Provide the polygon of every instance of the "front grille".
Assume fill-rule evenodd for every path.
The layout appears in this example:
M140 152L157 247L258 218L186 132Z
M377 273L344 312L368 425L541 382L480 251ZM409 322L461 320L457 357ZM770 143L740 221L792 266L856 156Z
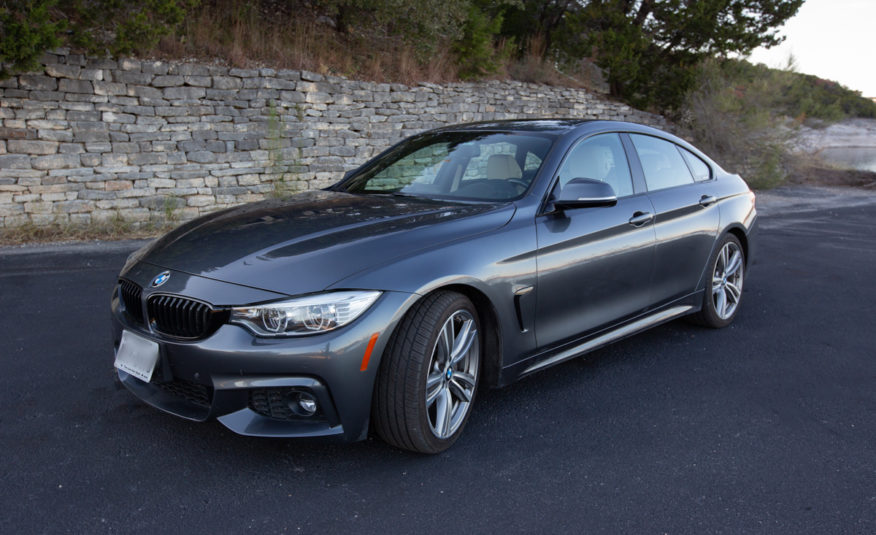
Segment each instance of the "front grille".
M142 297L142 288L138 285L126 279L121 279L119 282L120 295L125 307L127 313L135 322L143 324L143 312L141 299Z
M150 323L156 331L166 335L179 338L194 339L206 337L213 333L227 318L228 312L214 309L205 303L177 296L160 294L148 297L147 306Z
M193 382L180 379L174 379L169 382L155 382L153 379L153 384L168 393L180 398L182 398L191 403L199 406L209 408L211 404L212 392L212 387Z

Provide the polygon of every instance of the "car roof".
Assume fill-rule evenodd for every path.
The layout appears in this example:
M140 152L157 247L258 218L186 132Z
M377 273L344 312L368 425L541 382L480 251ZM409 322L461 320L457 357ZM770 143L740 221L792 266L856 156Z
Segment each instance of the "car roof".
M576 130L598 131L602 129L647 132L666 134L666 132L640 124L620 121L589 119L515 119L513 120L504 120L486 121L452 125L432 130L429 132L472 131L535 132L550 133L560 135ZM579 127L590 127L583 129Z
M421 134L431 134L449 132L514 132L519 133L526 132L552 134L570 141L580 136L593 133L610 132L623 132L644 134L661 137L676 143L718 166L711 158L687 141L669 132L643 124L623 121L595 119L520 119L485 121L450 125L427 131Z

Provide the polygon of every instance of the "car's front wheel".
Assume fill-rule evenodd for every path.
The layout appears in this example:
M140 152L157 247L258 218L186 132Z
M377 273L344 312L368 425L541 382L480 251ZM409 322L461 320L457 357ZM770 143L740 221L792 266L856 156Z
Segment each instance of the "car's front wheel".
M425 453L438 453L450 447L460 435L469 417L476 393L481 365L481 338L477 312L469 299L456 292L442 291L427 296L406 314L393 336L382 359L375 390L372 418L375 431L385 441L400 448Z
M709 327L716 328L724 327L730 324L736 316L741 302L745 267L745 256L743 248L738 238L731 234L727 234L723 239L720 246L710 260L710 267L711 277L707 284L706 291L701 311L693 317L696 322Z

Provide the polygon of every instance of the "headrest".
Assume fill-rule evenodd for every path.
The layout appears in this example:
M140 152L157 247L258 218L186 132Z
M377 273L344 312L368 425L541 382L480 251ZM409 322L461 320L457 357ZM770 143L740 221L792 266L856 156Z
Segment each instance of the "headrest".
M487 161L487 168L486 173L488 179L518 179L522 177L522 170L513 156L504 154L492 154Z

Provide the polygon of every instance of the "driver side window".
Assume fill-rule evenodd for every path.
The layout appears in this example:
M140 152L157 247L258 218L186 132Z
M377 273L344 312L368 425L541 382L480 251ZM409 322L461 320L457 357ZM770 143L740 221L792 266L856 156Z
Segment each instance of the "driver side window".
M632 178L624 149L618 134L601 134L586 139L574 147L567 156L559 171L559 184L561 188L571 180L577 178L585 178L598 180L610 184L618 197L633 195Z

